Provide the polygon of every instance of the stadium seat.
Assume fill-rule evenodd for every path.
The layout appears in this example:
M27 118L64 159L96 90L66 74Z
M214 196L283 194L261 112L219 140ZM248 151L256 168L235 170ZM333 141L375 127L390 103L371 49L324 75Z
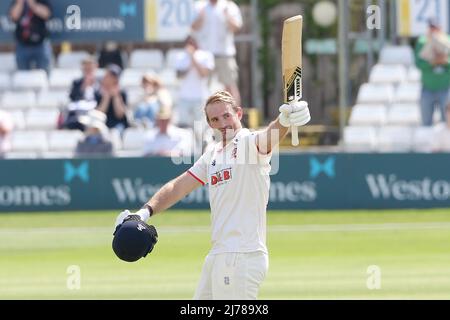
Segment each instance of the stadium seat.
M370 73L369 79L370 83L381 83L385 84L390 83L394 84L406 81L407 79L407 70L405 66L401 65L390 65L376 64L372 69Z
M58 110L46 110L32 109L28 111L25 117L26 127L27 130L35 130L40 129L45 130L56 129L57 125L58 116L59 114Z
M36 103L36 94L32 91L17 92L13 91L7 91L2 95L1 100L0 106L5 109L25 109L33 107Z
M13 88L16 90L38 90L47 89L48 85L47 73L43 70L30 70L28 71L16 71L13 75L12 80Z
M89 54L89 53L85 51L74 51L70 52L60 53L58 57L57 58L57 67L59 68L74 69L81 69L83 59L90 55Z
M408 45L400 46L393 46L389 45L382 48L380 54L379 63L384 64L402 64L406 66L411 66L415 64L414 52L412 48Z
M357 98L357 104L390 104L393 99L394 93L394 86L389 84L379 84L365 83L360 87Z
M388 125L414 126L420 125L421 120L420 107L416 104L392 104L388 111L387 117L387 121Z
M164 67L164 56L162 51L157 49L136 49L131 53L130 58L130 68L150 68L159 71Z
M37 97L37 104L36 106L41 109L59 109L63 107L67 104L69 103L69 96L67 91L49 91L45 90L40 92L39 93Z
M141 87L142 82L142 78L146 71L141 69L132 69L128 68L123 71L120 78L120 86L126 89L129 88L134 88Z
M432 152L432 143L434 134L433 132L434 128L430 126L431 127L417 127L414 129L413 136L413 151L416 152L420 152L427 153Z
M112 129L109 130L109 138L113 145L113 147L114 153L122 149L122 139L120 133L117 129L112 128Z
M53 130L48 133L48 142L50 151L70 151L74 152L79 141L83 139L84 135L82 131L76 130Z
M409 127L401 126L387 126L380 128L377 141L377 150L381 152L407 152L411 151L412 147L412 137L413 129Z
M42 152L48 150L48 144L46 135L46 131L13 131L11 139L12 149L13 152Z
M417 68L414 66L413 66L408 69L408 73L407 78L409 82L420 82L421 80L421 71Z
M56 68L52 70L50 74L49 81L50 88L55 89L67 89L67 90L71 87L73 80L77 79L82 77L82 73L80 69L64 69Z
M355 105L352 110L349 120L349 124L352 126L381 126L386 123L387 115L387 109L385 105Z
M163 85L167 87L179 86L178 85L178 80L176 72L174 69L170 69L166 68L158 73L159 76Z
M2 52L4 53L0 53L0 71L3 72L11 72L17 69L15 53L11 52Z
M98 79L102 79L104 76L106 72L106 69L102 68L98 68L97 70L96 68L95 75Z
M181 48L172 48L168 50L166 54L166 65L165 63L166 68L173 69L175 70L176 64L177 58L178 60L178 55L185 52L185 49Z
M421 84L419 83L415 83L405 82L407 83L403 83L399 84L399 85L395 91L394 96L393 102L398 103L418 103L420 99L421 93Z
M136 88L130 88L126 90L127 96L127 101L128 105L130 108L134 108L139 102L141 102L144 96L144 91L142 88L138 87Z
M375 127L371 126L351 126L344 128L343 142L345 151L350 152L371 152L376 144L377 131Z
M1 91L5 91L9 89L10 89L11 85L11 79L9 74L4 72L3 72L1 73L0 74L0 93Z
M23 111L21 110L11 110L7 112L11 115L14 125L14 130L21 130L25 129L26 124L25 121L25 116Z
M134 128L129 128L127 129L126 129L123 135L123 142L122 149L125 150L131 150L138 151L142 154L146 137L146 131L142 129Z

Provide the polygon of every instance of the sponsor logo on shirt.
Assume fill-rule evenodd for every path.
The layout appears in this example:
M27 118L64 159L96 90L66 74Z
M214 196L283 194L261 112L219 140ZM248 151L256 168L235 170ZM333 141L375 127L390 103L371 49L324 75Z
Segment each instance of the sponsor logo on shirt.
M219 185L231 181L232 177L232 170L231 168L227 168L217 172L211 175L211 180L210 182L211 186Z

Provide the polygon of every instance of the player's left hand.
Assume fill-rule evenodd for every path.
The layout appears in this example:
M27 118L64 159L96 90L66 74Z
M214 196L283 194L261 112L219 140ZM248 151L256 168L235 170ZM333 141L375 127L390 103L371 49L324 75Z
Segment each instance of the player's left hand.
M279 107L280 114L279 119L280 124L285 127L297 126L302 126L308 123L311 119L310 112L308 107L308 103L305 101L301 101L288 104L284 104Z
M117 217L115 223L115 228L123 223L124 219L127 217L132 214L129 210L124 210L126 211L122 211Z

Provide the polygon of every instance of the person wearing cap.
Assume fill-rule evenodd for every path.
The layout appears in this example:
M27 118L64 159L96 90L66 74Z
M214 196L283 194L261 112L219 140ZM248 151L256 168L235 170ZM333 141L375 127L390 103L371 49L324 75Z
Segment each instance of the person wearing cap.
M121 90L119 83L120 76L122 71L120 67L116 65L110 65L106 70L106 72L102 80L100 91L96 95L97 106L96 109L106 114L106 126L109 128L113 128L117 129L121 132L129 126L127 115L127 96L125 91Z
M108 133L108 129L105 124L106 119L106 115L104 113L94 109L94 110L89 111L86 115L80 116L79 120L82 125L83 123L85 130L85 138L78 143L75 151L75 155L80 157L101 155L102 156L112 156L113 152L113 145L107 138Z
M433 117L436 107L438 107L441 115L441 120L445 122L446 116L445 110L447 103L450 84L450 59L449 55L450 43L450 38L442 29L439 23L436 19L430 19L428 22L429 29L428 34L420 37L417 41L415 51L416 65L421 71L422 75L421 79L422 85L422 89L420 103L421 107L422 125L430 127L433 123Z
M167 108L171 109L173 102L169 92L165 87L158 76L152 72L148 72L143 75L141 85L144 92L144 97L137 105L133 112L134 121L139 126L147 128L152 128L154 125L156 120L156 116L161 108Z
M96 76L96 71L98 67L97 60L92 56L90 55L83 59L82 64L82 77L73 81L70 93L70 100L74 102L82 100L91 101L95 101L95 93L100 90L100 80Z
M192 153L193 137L193 133L185 129L179 128L172 124L171 125L172 111L170 108L161 108L156 117L156 127L148 133L145 141L144 150L144 156L164 156L168 157L173 156L173 157L182 156L190 156Z

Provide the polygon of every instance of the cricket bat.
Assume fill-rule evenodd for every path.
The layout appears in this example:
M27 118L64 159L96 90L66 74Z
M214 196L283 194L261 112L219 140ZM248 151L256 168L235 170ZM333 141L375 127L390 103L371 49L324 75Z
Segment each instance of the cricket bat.
M302 24L303 20L301 15L296 15L285 20L283 25L282 40L282 71L283 81L284 103L292 103L301 100L302 96ZM296 146L299 144L298 133L298 129L296 126L292 126L291 130L292 140L292 145Z

